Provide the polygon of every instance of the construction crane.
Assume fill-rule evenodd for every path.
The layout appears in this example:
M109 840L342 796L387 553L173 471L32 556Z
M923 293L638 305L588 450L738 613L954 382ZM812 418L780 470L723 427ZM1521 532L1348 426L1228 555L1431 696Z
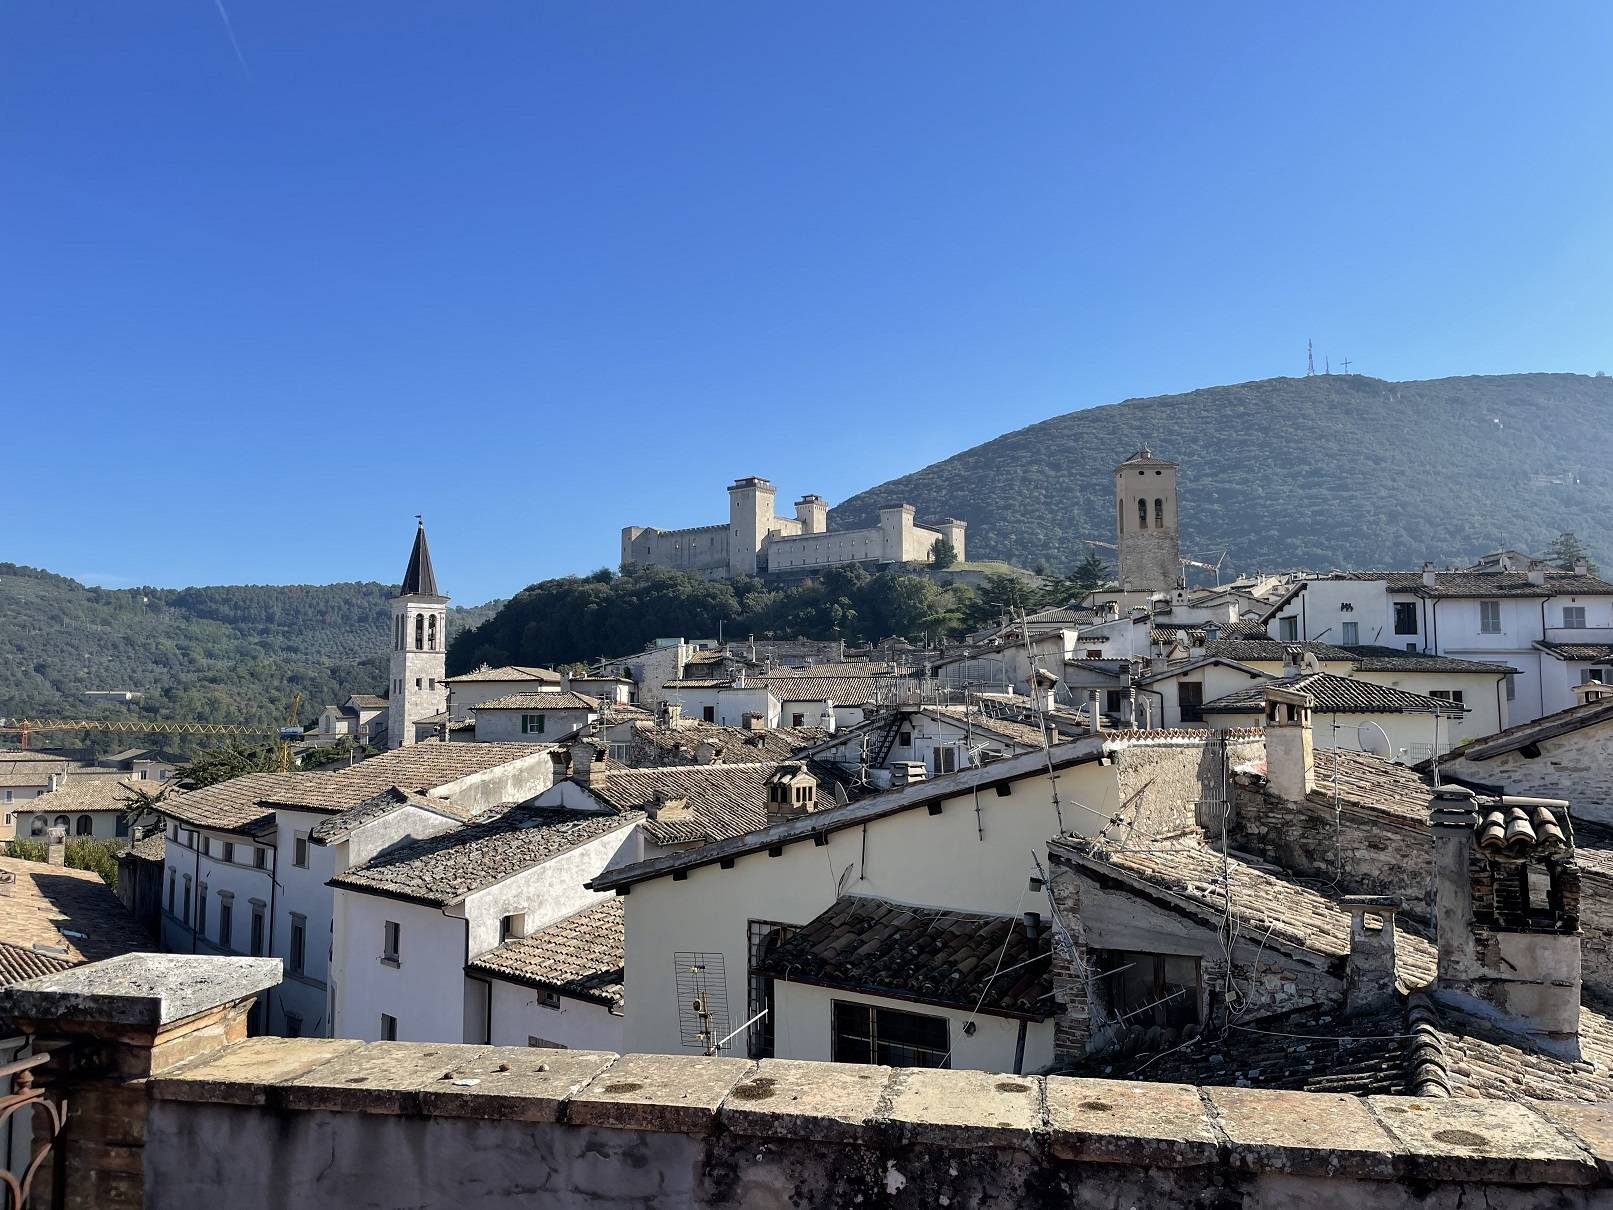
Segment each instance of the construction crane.
M278 758L278 770L283 773L291 770L291 742L302 737L302 729L297 723L297 713L302 694L299 689L294 695L287 713L285 724L279 729Z
M144 733L222 736L261 736L274 733L276 729L271 727L158 720L61 719L35 720L24 719L0 723L0 734L15 734L19 736L19 746L24 749L29 748L29 737L36 732L96 730L118 733L139 734Z

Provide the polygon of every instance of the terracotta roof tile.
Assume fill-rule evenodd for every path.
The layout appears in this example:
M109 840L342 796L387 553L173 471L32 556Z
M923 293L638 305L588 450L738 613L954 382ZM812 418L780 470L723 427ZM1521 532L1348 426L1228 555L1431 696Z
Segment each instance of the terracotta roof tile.
M623 1004L623 977L625 941L623 902L612 897L561 920L535 930L524 937L513 938L472 960L466 970L618 1009Z
M54 970L132 952L155 950L155 943L108 886L93 872L0 856L0 872L15 879L0 894L0 938L7 952L0 954L0 984L51 972L43 967L54 961Z

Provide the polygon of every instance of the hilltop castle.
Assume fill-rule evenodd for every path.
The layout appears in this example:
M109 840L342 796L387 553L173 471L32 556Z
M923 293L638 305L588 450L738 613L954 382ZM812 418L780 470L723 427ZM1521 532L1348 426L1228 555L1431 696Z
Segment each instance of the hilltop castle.
M794 518L775 515L775 486L765 478L747 475L729 487L729 523L669 531L637 526L623 527L620 563L668 567L712 580L770 573L802 572L855 563L882 564L926 561L936 540L949 540L959 560L965 559L965 522L948 518L931 528L916 525L913 505L897 504L880 508L878 526L859 530L828 531L826 503L822 497L811 493L796 501Z

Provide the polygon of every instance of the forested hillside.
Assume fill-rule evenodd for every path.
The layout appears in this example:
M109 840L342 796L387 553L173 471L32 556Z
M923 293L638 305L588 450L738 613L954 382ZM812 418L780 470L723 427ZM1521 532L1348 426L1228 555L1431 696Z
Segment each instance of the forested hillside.
M180 589L101 589L33 568L0 562L0 717L143 717L262 724L282 721L295 691L302 690L301 722L308 722L323 704L343 700L349 692L385 692L390 627L388 598L396 589L373 582L312 586L226 586ZM82 696L85 689L133 689L145 694L136 706L89 705ZM491 616L498 604L449 611L449 635Z
M1180 510L1184 552L1203 558L1228 551L1227 569L1417 568L1426 559L1445 566L1504 545L1539 552L1562 531L1576 531L1604 566L1613 560L1613 379L1559 373L1469 377L1395 383L1353 374L1264 380L1071 412L1011 433L854 496L830 512L833 529L873 524L879 505L902 500L917 505L920 520L951 515L969 522L967 555L1066 570L1086 552L1083 537L1113 541L1112 467L1142 445L1180 464Z

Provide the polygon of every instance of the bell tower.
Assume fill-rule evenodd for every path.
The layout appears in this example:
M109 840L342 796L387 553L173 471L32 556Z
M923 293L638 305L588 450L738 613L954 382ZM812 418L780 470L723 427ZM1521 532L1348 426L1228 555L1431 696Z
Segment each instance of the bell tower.
M1181 577L1177 503L1177 464L1154 456L1146 446L1115 468L1115 491L1117 526L1118 577L1121 591L1168 593L1177 587Z
M448 690L445 684L446 605L449 598L439 594L422 520L418 527L406 572L398 595L392 599L392 643L388 717L388 748L393 749L415 743L415 721L447 709Z

